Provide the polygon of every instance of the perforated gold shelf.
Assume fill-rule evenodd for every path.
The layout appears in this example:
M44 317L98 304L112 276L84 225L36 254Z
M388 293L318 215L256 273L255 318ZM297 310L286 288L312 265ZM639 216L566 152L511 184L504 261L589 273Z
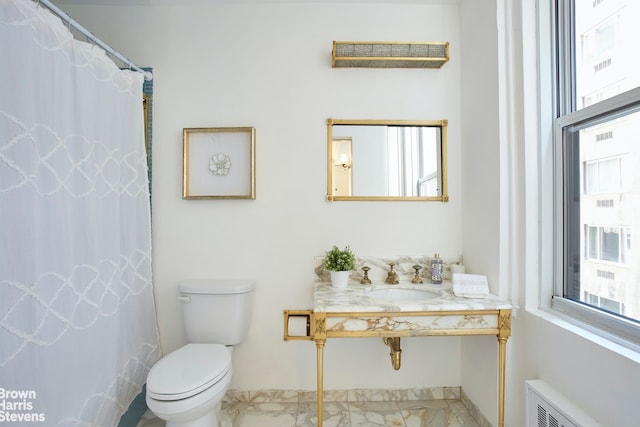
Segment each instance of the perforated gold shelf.
M368 42L334 41L332 53L332 67L336 68L347 67L380 68L427 68L436 69L442 67L449 59L449 42Z

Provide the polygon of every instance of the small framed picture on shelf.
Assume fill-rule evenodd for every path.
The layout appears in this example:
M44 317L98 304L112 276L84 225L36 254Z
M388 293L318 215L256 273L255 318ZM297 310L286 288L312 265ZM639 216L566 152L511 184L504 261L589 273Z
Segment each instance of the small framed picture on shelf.
M255 199L255 127L224 127L222 128L183 128L183 199Z

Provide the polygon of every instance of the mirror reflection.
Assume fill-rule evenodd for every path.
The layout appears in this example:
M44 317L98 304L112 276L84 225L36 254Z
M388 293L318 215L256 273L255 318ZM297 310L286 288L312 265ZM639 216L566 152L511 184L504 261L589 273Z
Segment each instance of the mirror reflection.
M327 199L331 201L346 200L431 200L448 201L446 181L446 133L447 121L409 121L343 120L328 119L328 170Z

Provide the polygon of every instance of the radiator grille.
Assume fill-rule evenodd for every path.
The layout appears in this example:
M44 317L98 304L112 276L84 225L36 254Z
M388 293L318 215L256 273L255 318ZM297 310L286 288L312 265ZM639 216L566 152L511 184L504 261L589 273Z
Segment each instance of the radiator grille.
M575 405L557 392L544 382L539 380L526 381L526 427L601 427L585 414Z
M583 427L572 422L560 413L548 402L538 396L536 396L531 398L535 400L535 404L537 408L537 424L534 426L529 423L527 427Z

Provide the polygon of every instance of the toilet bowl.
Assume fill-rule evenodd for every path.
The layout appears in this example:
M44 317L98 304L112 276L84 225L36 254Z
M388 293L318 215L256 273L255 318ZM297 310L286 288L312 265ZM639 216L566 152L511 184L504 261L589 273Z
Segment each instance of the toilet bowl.
M158 417L165 420L167 427L207 427L218 426L217 416L223 398L231 382L232 372L230 351L223 344L188 344L164 357L151 368L147 380L146 402L149 409Z
M246 337L251 317L252 296L256 284L251 280L190 279L179 283L180 295L178 299L182 304L182 312L187 340L188 344L160 359L151 369L147 377L146 401L149 409L159 418L165 420L167 427L217 427L221 403L231 383L232 371L231 350Z

